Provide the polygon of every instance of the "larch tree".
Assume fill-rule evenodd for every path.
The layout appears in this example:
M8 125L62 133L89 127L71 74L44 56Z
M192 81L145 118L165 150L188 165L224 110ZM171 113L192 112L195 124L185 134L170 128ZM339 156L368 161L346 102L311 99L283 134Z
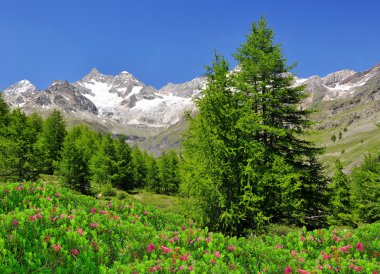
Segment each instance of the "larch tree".
M328 186L328 192L330 197L329 202L329 210L328 223L331 225L353 225L353 218L351 204L350 181L348 176L343 173L343 165L338 159L335 164L335 172L330 184Z
M231 234L242 234L263 229L269 222L278 223L307 224L307 217L322 214L327 181L323 175L322 168L316 159L321 150L304 140L304 135L311 123L308 119L309 111L302 109L299 104L306 97L303 86L294 86L294 76L289 72L292 68L287 65L280 46L273 43L274 34L263 18L258 22L253 24L246 40L233 56L239 65L231 71L227 62L223 57L217 56L212 66L207 69L206 75L208 80L202 96L196 102L199 112L194 118L189 117L190 127L185 135L183 159L181 166L181 191L185 199L186 206L196 220L208 226L213 230L219 230Z
M44 159L43 164L43 171L48 174L53 174L55 165L60 161L64 140L67 133L65 128L66 124L63 116L61 112L57 110L53 110L53 112L46 118L38 144Z

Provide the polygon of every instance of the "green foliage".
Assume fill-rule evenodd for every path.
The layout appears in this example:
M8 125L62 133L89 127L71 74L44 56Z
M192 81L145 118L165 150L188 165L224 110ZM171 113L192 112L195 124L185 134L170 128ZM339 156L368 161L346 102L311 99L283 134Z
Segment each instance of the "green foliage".
M336 135L335 134L331 136L331 141L334 142L336 141Z
M101 185L111 184L115 183L117 168L117 156L116 151L114 146L114 142L109 133L106 136L102 138L102 141L99 147L91 158L90 169L92 180L93 181Z
M241 234L251 230L260 231L270 222L305 224L307 216L319 215L326 200L325 191L327 181L323 175L322 168L316 159L321 151L302 138L311 123L307 118L309 112L299 108L299 103L305 98L304 87L293 87L294 78L288 71L292 68L287 66L280 47L273 44L273 32L262 18L258 23L254 23L250 34L234 56L238 63L238 68L232 72L224 58L217 56L212 66L207 69L208 81L202 98L195 101L200 113L194 118L189 117L190 127L185 136L183 163L181 163L181 192L186 198L186 207L193 218L207 225L211 229L233 234Z
M365 223L370 223L375 222L380 220L380 157L367 156L363 164L359 167L354 169L352 175L352 193L353 213L355 214L357 221Z
M207 273L289 273L289 269L302 273L357 273L376 273L380 266L378 259L380 240L378 236L380 224L365 225L355 230L339 229L325 229L310 231L303 230L289 231L285 228L275 228L274 235L248 238L227 237L219 233L211 233L206 229L199 229L179 215L173 214L165 214L153 208L128 200L121 201L114 198L107 200L97 200L91 197L73 194L70 190L40 182L32 183L0 184L0 273L148 273L152 272L163 273L182 272Z
M96 147L96 137L95 133L85 126L76 126L68 132L63 144L62 157L61 161L59 163L56 173L61 176L63 183L66 184L83 193L88 193L90 190L90 176L91 176L89 164L92 156Z
M120 188L127 190L132 188L133 184L133 177L132 162L131 149L125 141L125 136L120 136L117 142L114 143L116 154L116 160L115 167L116 173L114 177L113 185Z
M26 116L20 109L16 109L11 112L4 114L8 117L2 120L6 124L3 124L0 133L0 178L8 180L36 179L39 173L39 156L36 144L40 131L42 122L40 117L37 114L30 117Z
M176 152L174 150L170 150L164 152L157 160L158 164L159 176L159 185L155 189L157 193L168 194L173 194L177 193L180 181L178 171L179 159Z
M3 123L2 119L4 119L4 116L5 118L8 113L9 115L9 107L5 101L4 100L3 95L4 94L0 93L0 120L1 118L0 123L1 124Z
M42 155L41 159L43 159L43 172L49 174L54 174L54 167L60 159L64 140L67 133L65 128L66 126L63 116L59 110L54 110L47 118L45 121L40 138L38 142L38 145Z
M157 193L160 193L161 182L160 179L160 171L158 166L157 161L152 155L148 155L146 159L147 172L146 181L146 185L148 189L153 191Z
M349 179L347 175L343 173L343 167L341 162L337 160L335 168L335 173L333 177L331 182L328 187L330 198L328 223L331 225L353 225L353 217L351 213L352 209L350 195L351 197L350 188L350 183Z
M147 153L142 151L136 146L132 148L131 153L132 158L131 162L132 176L133 183L131 188L141 188L145 186L146 185L147 171L148 173L147 167L147 163L146 159L147 157Z

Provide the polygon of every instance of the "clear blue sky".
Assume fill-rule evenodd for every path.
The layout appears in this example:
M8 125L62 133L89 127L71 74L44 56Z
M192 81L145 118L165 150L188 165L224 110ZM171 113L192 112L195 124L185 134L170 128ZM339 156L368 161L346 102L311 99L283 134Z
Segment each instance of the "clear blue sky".
M65 79L71 82L77 81L95 67L104 74L117 74L125 69L145 83L160 88L168 82L178 83L187 81L203 74L205 66L211 63L214 50L226 56L234 65L231 55L244 40L253 20L258 20L263 14L276 34L276 42L282 44L289 63L298 62L298 66L294 71L300 78L315 75L323 76L331 72L346 68L363 71L380 62L380 0L321 0L317 1L293 0L237 0L233 1L215 0L194 0L190 1L172 0L142 0L138 1L118 0L101 1L93 0L14 0L1 2L0 8L0 90L22 79L27 79L43 90L55 79Z

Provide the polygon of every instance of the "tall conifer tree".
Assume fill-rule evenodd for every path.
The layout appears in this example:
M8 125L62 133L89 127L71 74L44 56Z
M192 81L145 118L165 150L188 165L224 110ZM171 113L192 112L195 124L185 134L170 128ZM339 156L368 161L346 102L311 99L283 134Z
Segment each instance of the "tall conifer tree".
M303 110L299 105L305 97L304 86L294 87L294 77L288 72L292 69L287 65L280 46L273 43L273 32L263 18L254 24L246 40L234 55L239 65L230 73L228 63L219 55L207 72L208 81L202 97L195 102L200 112L195 118L190 119L190 128L185 136L184 147L184 159L181 170L183 183L181 187L182 192L188 199L187 207L196 213L199 220L214 229L233 234L240 234L251 229L260 231L268 222L301 224L306 222L306 217L313 215L321 215L325 195L326 180L323 175L321 165L315 160L321 150L304 140L303 135L311 124L307 117L309 111Z

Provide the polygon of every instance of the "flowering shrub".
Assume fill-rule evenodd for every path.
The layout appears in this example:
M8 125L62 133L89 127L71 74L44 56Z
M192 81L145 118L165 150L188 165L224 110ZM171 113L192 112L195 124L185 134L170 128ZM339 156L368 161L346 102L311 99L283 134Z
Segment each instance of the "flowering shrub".
M175 272L186 273L190 272L223 273L342 273L378 273L380 266L379 262L380 250L380 224L367 225L354 230L336 229L294 232L287 235L253 239L226 237L219 233L210 233L205 229L198 229L182 217L174 214L167 214L131 201L114 199L110 201L98 200L90 197L72 194L69 190L40 182L15 184L8 183L0 185L0 273L52 272L75 273L168 273Z

